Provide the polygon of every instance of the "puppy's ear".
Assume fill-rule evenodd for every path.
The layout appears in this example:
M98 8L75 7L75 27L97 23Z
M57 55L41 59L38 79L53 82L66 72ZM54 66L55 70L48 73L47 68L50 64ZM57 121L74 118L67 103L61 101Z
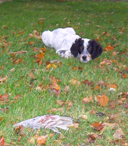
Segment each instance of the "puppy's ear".
M83 50L83 44L84 40L83 42L82 38L78 38L80 39L76 39L75 42L76 43L73 43L70 49L73 56L76 57L79 55L77 54L81 54Z
M102 49L101 45L95 40L91 40L90 42L89 40L88 51L91 55L91 58L94 59L101 55L103 50Z

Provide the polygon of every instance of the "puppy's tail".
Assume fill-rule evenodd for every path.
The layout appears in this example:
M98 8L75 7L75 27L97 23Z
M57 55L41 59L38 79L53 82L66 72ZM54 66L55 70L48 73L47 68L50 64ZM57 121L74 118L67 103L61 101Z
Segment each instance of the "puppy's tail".
M53 47L51 46L52 42L53 36L51 31L48 30L43 32L41 37L44 44L48 47Z

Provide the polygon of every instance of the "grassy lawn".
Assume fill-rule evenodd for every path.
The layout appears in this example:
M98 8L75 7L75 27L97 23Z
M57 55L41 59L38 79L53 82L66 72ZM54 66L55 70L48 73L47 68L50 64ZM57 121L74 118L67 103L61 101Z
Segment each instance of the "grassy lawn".
M128 2L100 2L82 0L80 1L68 1L61 2L58 0L15 0L12 2L7 2L0 4L0 56L0 138L3 138L7 145L38 145L37 141L30 143L30 139L36 136L37 131L27 128L22 131L14 130L13 125L21 121L41 115L54 114L62 116L68 116L73 118L75 123L78 123L78 127L71 128L67 131L61 130L63 137L47 129L40 129L38 134L39 136L54 133L53 137L47 139L46 145L59 145L72 146L99 145L105 146L108 145L123 145L128 144L128 26ZM85 64L74 58L68 59L61 58L55 53L54 49L44 48L42 41L33 37L29 37L36 31L39 36L43 31L48 29L51 30L61 27L66 27L68 26L72 26L81 37L96 39L102 44L104 51L100 57ZM59 94L57 94L49 90L53 77L57 80L57 83L61 90ZM106 97L110 100L103 106L97 99L98 94ZM48 64L49 61L54 59L61 61L58 63ZM119 129L121 130L123 134L115 132ZM109 91L111 86L114 90L113 92ZM109 123L107 127L104 127L105 123ZM116 126L113 126L115 122Z

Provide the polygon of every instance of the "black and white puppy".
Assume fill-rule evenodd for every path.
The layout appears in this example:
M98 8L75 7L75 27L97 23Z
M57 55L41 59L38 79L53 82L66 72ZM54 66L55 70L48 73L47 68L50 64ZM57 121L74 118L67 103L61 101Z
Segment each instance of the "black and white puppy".
M95 40L91 40L86 38L81 38L78 34L77 36L73 28L69 27L65 28L59 28L52 31L47 30L42 33L42 40L45 45L49 47L55 48L57 54L61 55L61 57L69 58L70 57L77 57L81 60L80 61L85 63L89 61L98 57L102 52L102 48L100 44Z

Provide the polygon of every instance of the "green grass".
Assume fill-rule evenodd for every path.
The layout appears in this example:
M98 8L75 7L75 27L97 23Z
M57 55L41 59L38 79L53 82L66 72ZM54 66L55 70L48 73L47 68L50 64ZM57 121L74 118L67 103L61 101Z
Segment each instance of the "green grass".
M9 74L7 81L0 83L0 95L9 94L8 100L4 105L0 100L0 116L2 120L0 122L0 137L3 137L7 144L22 145L31 145L28 141L29 138L33 137L37 131L25 129L24 134L26 135L21 137L20 142L18 139L20 135L15 132L13 128L13 124L36 116L48 114L47 111L53 108L60 108L61 106L55 103L56 100L71 101L73 105L70 110L67 110L67 105L63 106L63 110L54 112L51 114L64 115L69 116L75 119L75 121L79 121L79 127L76 129L71 129L67 131L60 130L63 134L66 137L60 141L62 145L70 144L73 145L114 145L114 140L113 135L116 129L106 129L101 136L101 139L96 138L95 143L88 143L88 134L92 132L99 134L100 133L89 126L94 122L109 123L117 123L124 133L125 137L121 140L117 142L117 145L122 144L122 141L128 142L128 121L127 123L128 115L128 109L123 107L128 102L127 98L122 104L118 104L118 100L124 97L118 96L121 92L123 93L128 91L128 74L122 65L128 65L128 40L127 42L128 34L128 12L127 14L128 6L128 2L105 2L85 1L83 0L79 1L58 2L60 1L36 0L15 0L12 2L7 2L0 4L1 15L0 20L0 67L4 69L0 69L0 76L4 77ZM33 51L32 47L40 48L44 47L42 41L32 38L27 39L28 35L34 31L32 30L37 30L40 34L47 29L52 30L59 27L66 27L69 26L73 27L80 36L94 39L95 38L100 38L100 42L104 49L108 44L115 45L119 45L113 50L120 53L115 56L111 55L113 51L103 53L99 58L89 62L86 64L79 62L77 59L73 58L67 60L56 55L53 49L45 48L48 50L45 54L42 65L39 65L34 57L38 52ZM49 85L50 81L49 76L54 76L62 81L58 83L61 89L60 96L56 96L48 90L40 91L36 90L36 87L42 83L44 86ZM99 90L95 90L95 87L101 79L109 84L117 84L117 89L113 94L109 92L108 88L102 88ZM54 59L60 60L63 63L55 69L46 70L45 62ZM104 108L95 100L95 96L104 94L109 98L109 102ZM68 83L72 79L76 79L81 82L87 79L94 82L93 88L87 85L81 84L79 86ZM112 60L118 60L118 65L115 63L101 67L103 68L98 67L100 63L105 58ZM55 133L53 137L47 140L46 145L58 145L53 143L54 141L59 139L59 135ZM81 99L92 96L94 103L83 104ZM14 52L24 50L28 53L18 55L13 58L8 52ZM41 129L38 135L45 135L48 133L53 133L52 131L45 129ZM88 111L103 112L106 116L100 117L95 114L93 115ZM86 120L78 117L84 114L88 113L88 119ZM119 117L114 120L109 117L116 112ZM21 58L24 62L16 64L12 62L18 59ZM27 75L32 72L34 75L34 80L31 84L31 78ZM67 95L64 91L65 86L69 86L69 91ZM83 68L83 70L73 70L72 68L77 66ZM22 97L15 102L14 96L19 95ZM110 108L110 103L115 102L114 110ZM122 71L127 77L123 79L121 73ZM46 18L40 24L39 18ZM3 46L5 41L7 41L8 47ZM102 35L102 32L106 32L110 35ZM34 42L31 46L27 43L32 41ZM9 71L13 68L15 68L14 72ZM8 110L3 112L2 110L8 108ZM121 34L120 30L125 30ZM114 35L116 40L112 39ZM19 31L23 31L23 33L19 33ZM11 46L8 42L12 42ZM6 36L5 39L2 37Z

